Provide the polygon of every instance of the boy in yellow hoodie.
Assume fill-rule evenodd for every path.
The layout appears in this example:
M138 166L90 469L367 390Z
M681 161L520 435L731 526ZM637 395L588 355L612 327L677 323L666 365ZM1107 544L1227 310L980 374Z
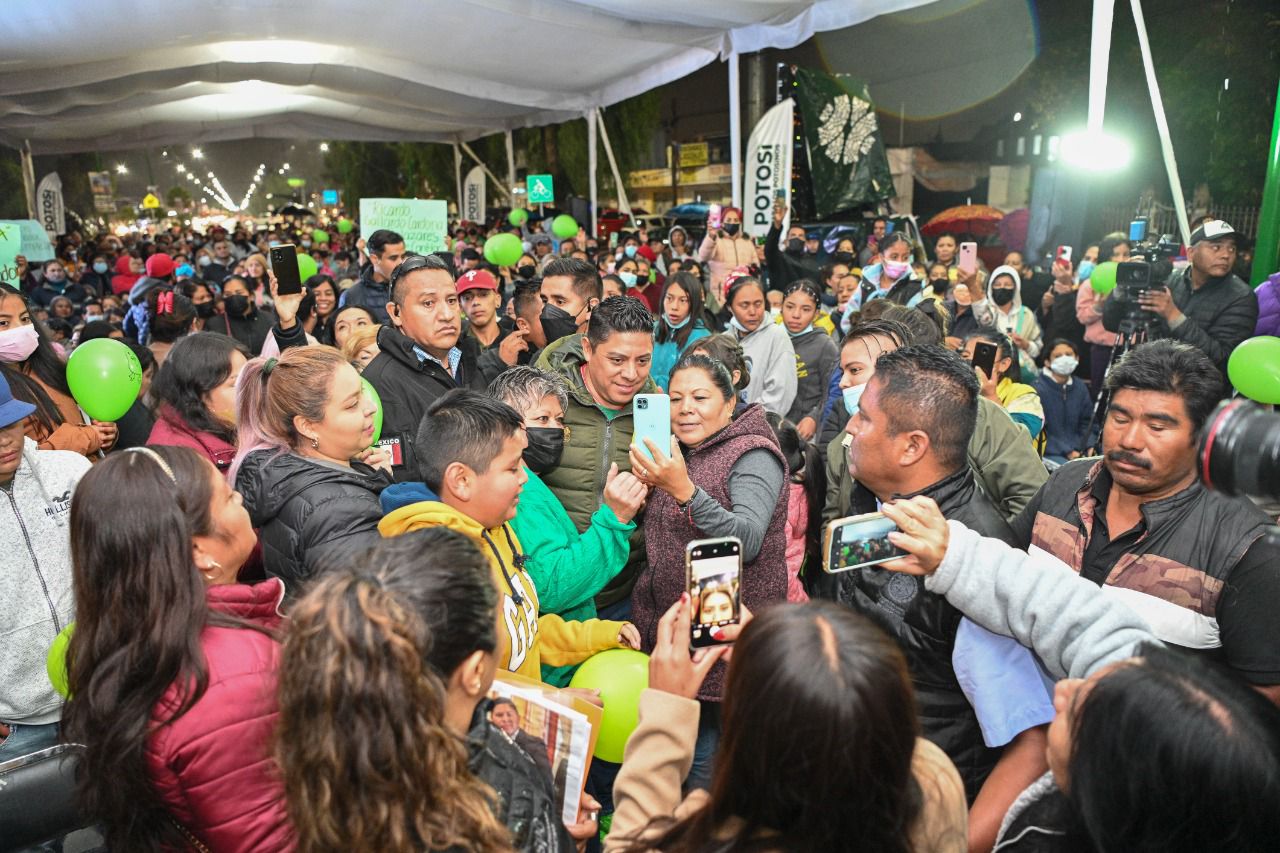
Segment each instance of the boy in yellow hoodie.
M514 516L522 488L527 479L521 456L527 444L522 417L508 405L474 391L459 389L446 393L429 408L418 430L417 458L423 482L440 498L408 504L385 515L378 527L385 538L425 527L443 526L467 536L488 556L495 585L499 593L497 666L539 681L542 663L559 666L578 664L604 649L639 646L639 634L630 623L594 619L571 623L554 614L539 615L537 591L523 564L525 559L515 534L507 523Z

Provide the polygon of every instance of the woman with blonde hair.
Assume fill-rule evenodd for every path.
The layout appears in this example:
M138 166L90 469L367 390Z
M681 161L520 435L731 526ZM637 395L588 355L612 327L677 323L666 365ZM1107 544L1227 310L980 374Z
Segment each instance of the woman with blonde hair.
M387 454L371 448L375 407L362 388L359 375L336 349L321 346L289 348L278 358L255 358L245 365L236 384L239 448L229 473L261 535L266 573L284 580L292 596L297 585L315 575L322 557L332 552L366 546L378 540L377 525L382 513L377 496L390 481Z
M375 325L359 326L349 333L341 348L342 353L347 359L358 371L362 371L380 352L377 342L377 336L381 326Z

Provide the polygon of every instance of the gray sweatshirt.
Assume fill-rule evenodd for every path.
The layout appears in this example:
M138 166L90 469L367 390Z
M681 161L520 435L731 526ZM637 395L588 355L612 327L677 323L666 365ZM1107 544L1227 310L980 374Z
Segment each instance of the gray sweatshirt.
M994 539L982 537L957 522L949 520L950 538L946 555L934 574L926 578L925 588L941 595L981 627L1013 638L1034 650L1053 677L1083 678L1100 667L1138 655L1141 645L1160 643L1145 622L1125 605L1101 593L1098 587L1046 553L1020 551Z
M0 488L0 551L5 555L0 564L0 633L5 651L0 657L0 721L34 725L55 722L61 718L62 698L52 688L46 669L46 656L57 634L74 618L69 516L72 497L78 481L91 467L85 456L67 451L41 450L29 437L25 441L19 466L9 487Z
M766 410L785 417L793 404L797 391L796 356L790 337L785 328L767 317L756 331L738 339L749 362L750 381L746 391L746 403L760 402Z

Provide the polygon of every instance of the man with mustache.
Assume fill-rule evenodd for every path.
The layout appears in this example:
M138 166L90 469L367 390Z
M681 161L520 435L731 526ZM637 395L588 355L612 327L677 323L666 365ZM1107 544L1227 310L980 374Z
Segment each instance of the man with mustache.
M1167 339L1146 343L1127 354L1108 374L1107 386L1113 396L1102 429L1103 458L1080 459L1058 468L1012 525L1019 542L1051 554L1143 617L1161 640L1219 660L1269 698L1280 705L1280 621L1273 617L1280 604L1280 549L1263 535L1270 520L1249 501L1208 490L1200 481L1197 454L1197 433L1225 391L1221 375L1203 350Z

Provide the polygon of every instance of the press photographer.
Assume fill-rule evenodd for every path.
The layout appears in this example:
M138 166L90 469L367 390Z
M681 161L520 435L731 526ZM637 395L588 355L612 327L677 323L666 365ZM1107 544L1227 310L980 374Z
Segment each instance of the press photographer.
M1121 331L1122 315L1135 316L1135 309L1147 315L1146 339L1172 338L1192 345L1204 352L1224 375L1231 352L1253 333L1258 315L1257 300L1252 287L1232 273L1237 250L1237 234L1229 224L1220 220L1206 220L1192 232L1188 252L1190 265L1168 277L1164 288L1158 285L1134 289L1132 300L1126 298L1119 281L1125 270L1121 267L1115 297L1109 299L1104 316L1104 326L1114 331ZM1157 259L1149 257L1153 282L1162 280Z

